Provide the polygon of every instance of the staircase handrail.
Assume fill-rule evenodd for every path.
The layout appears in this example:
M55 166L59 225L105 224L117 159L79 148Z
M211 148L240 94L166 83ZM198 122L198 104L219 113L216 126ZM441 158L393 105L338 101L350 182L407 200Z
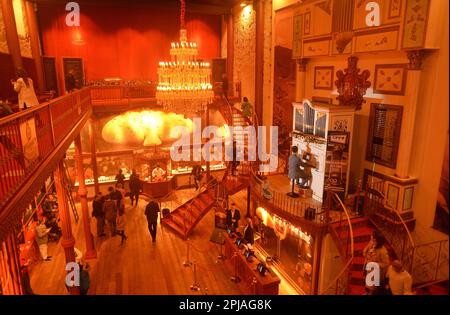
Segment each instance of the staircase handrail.
M414 250L416 246L410 231L406 224L405 220L403 218L399 213L400 212L393 210L395 211L391 211L398 220L406 238L404 239L400 250L392 239L388 239L387 235L387 229L379 225L374 218L374 214L370 213L369 217L371 221L376 227L380 231L381 231L385 238L389 240L390 244L394 250L397 256L404 264L405 269L412 274L413 268L413 260ZM408 263L404 261L405 254L407 246L406 247L406 242L408 243L411 250L409 254L411 255L411 261ZM368 190L369 189L380 191L375 188L375 184L384 186L385 181L381 181L374 184L367 183ZM378 217L382 218L383 221L388 221L383 214L379 214ZM394 236L400 234L396 230L395 233L390 233ZM383 209L384 207L384 198L383 200ZM384 194L380 192L383 196L385 198Z
M338 294L339 283L341 278L347 279L347 284L344 290L348 291L350 276L350 268L351 268L354 256L354 241L353 230L351 222L350 216L346 207L338 195L334 192L329 191L328 193L333 193L332 198L338 201L343 210L345 215L346 221L349 227L350 251L345 251L345 253L349 255L344 266L340 271L336 277L332 280L329 283L322 292L321 294L324 294L334 286L336 286L335 293Z
M194 202L198 196L211 188L216 186L218 183L217 179L216 178L212 178L214 179L209 180L204 186L205 189L202 192L202 187L200 187L200 188L196 195L187 202L184 205L188 211L192 214L192 209L191 207ZM184 221L186 221L186 217L184 217ZM185 232L186 233L187 233L186 229Z

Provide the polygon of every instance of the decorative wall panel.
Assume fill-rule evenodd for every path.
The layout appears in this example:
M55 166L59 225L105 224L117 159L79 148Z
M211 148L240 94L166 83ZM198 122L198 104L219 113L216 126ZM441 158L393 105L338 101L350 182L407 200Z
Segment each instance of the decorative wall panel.
M293 17L293 43L292 54L292 58L301 58L302 50L302 33L303 35L302 28L303 24L302 23L303 17L302 15L298 15Z
M369 32L361 33L356 37L356 41L355 48L356 52L362 52L383 51L396 50L398 42L398 30L391 30L393 31L377 32L379 33Z
M330 45L330 41L328 40L321 40L323 41L318 41L304 42L303 53L303 57L320 56L324 56L329 54Z
M334 67L332 66L322 66L318 67L315 67L314 78L314 89L319 89L332 90L333 88L334 71Z
M394 18L399 17L401 16L402 4L402 0L389 0L389 9L388 18Z
M426 27L428 18L428 14L429 0L408 0L406 3L406 11L404 21L404 30L402 44L402 48L421 48L424 44L426 33Z
M374 91L376 93L383 94L404 95L407 77L407 64L393 64L389 65L375 65Z

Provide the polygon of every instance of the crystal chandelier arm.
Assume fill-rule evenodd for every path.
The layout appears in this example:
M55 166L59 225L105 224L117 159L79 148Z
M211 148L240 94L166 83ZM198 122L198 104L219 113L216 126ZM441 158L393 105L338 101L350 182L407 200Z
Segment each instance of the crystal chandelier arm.
M185 29L185 15L186 7L185 0L180 0L181 4L180 17L180 29Z

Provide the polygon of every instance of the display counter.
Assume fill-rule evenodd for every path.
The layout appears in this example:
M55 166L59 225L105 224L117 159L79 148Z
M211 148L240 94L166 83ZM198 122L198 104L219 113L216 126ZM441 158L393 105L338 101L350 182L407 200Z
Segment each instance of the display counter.
M259 261L256 257L251 257L251 260L247 259L242 252L235 243L235 239L229 237L227 233L223 233L225 241L224 245L225 265L232 276L238 276L240 280L238 284L244 294L257 295L278 295L279 289L280 279L268 268L267 272L263 276L257 269Z

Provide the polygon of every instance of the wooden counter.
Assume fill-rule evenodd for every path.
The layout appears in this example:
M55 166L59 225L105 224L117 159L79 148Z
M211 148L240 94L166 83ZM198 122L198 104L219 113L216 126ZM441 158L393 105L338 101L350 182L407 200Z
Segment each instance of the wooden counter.
M244 294L257 295L278 295L280 280L270 269L262 276L257 269L257 266L259 262L255 257L252 257L252 261L248 261L243 254L241 249L239 249L235 243L235 239L230 238L227 233L223 233L225 239L224 248L224 253L225 259L224 263L230 273L230 276L235 276L236 272L241 281L237 283ZM235 252L238 254L234 256Z

